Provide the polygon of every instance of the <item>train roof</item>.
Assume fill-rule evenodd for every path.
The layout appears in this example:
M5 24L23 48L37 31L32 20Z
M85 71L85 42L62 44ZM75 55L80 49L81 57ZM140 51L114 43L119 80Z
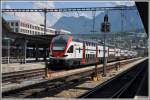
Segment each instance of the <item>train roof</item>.
M99 44L99 45L103 46L104 44L103 42L95 41L95 40L91 40L91 39L82 39L82 38L74 37L75 36L69 35L69 34L61 34L61 35L57 35L57 36L61 36L63 38L67 39L69 36L72 36L73 41L76 41L76 42L84 42L89 44ZM110 44L105 44L106 47L117 48L114 45L110 45ZM130 50L124 48L118 48L118 49L122 49L127 51L130 51ZM132 51L132 50L131 51Z

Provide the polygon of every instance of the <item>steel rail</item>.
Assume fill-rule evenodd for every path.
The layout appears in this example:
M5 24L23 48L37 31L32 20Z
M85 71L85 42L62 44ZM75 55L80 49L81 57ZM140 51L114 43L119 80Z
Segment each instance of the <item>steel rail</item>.
M135 74L133 75L135 75L131 81L130 79L129 83L128 81L126 85L122 87L121 91L114 94L111 98L120 98L123 94L124 96L124 94L131 85L135 83L135 81L139 76L141 73L145 72L145 67L142 67L141 70L137 70L139 71ZM129 91L128 90L128 92L129 92Z
M34 84L33 84L26 86L20 88L14 89L3 91L2 95L4 96L2 97L7 97L8 94L12 94L17 92L20 93L20 91L25 90L27 90L33 87L42 86L46 86L44 85L48 84L52 82L56 82L63 81L68 82L74 80L80 79L91 75L91 73L92 75L94 71L91 69L92 70L88 70L83 73L84 72L80 73L77 73L73 74L72 72L72 74L60 77L56 77L52 79L43 81L43 82L38 83ZM112 66L108 69L106 70L110 70L114 68L116 66ZM131 61L140 59L139 57L138 59L133 59L129 61ZM99 69L100 73L102 70L101 66ZM124 60L127 61L129 60Z
M146 60L144 64L143 62L143 65L140 66L143 66L139 72L137 76L136 74L136 77L131 81L133 82L130 82L128 86L123 89L125 90L121 91L117 96L114 97L121 98L128 98L126 97L130 98L134 98L135 97L137 92L139 88L141 88L140 84L141 86L141 83L143 83L145 77L149 75L147 74L148 72L148 67L146 66L149 66L145 64L149 64L146 62L149 60ZM149 89L145 90L147 89L144 90L146 91Z
M7 73L3 73L2 76L2 82L3 84L8 82L12 82L17 81L15 82L22 80L33 78L35 78L41 76L41 77L45 75L45 69L43 68L39 68L41 69L36 69L30 70L20 71Z
M45 68L39 68L41 69L36 69L21 71L6 73L2 73L2 82L4 83L11 82L15 82L16 80L16 82L20 80L24 80L28 78L33 78L33 77L37 78L34 76L38 76L36 77L41 76L42 78L45 74ZM124 61L126 62L122 61L124 62L120 61L118 62L121 62L121 65L125 63L128 63L133 61L131 60L129 61ZM108 71L111 67L107 67ZM114 65L112 65L112 68L114 68ZM101 69L99 69L99 72L101 72ZM93 73L92 70L91 72Z
M122 95L127 89L131 84L133 84L134 81L141 72L143 72L144 68L141 68L139 65L139 64L129 69L122 73L121 73L115 77L114 77L111 79L96 87L90 91L89 91L86 93L80 96L79 98L96 98L96 92L97 93L99 93L99 95L97 95L97 97L99 96L101 98L109 98L120 97L120 95ZM132 75L133 75L131 80L130 81L128 80L124 80L124 81L123 83L123 79L122 82L118 80L122 78L122 76L126 76L125 74L129 73L130 71ZM113 90L115 86L116 89L117 87L120 89L114 90ZM134 73L131 71L135 71ZM125 81L127 83L124 83ZM135 69L136 67L136 71ZM121 86L122 85L124 86Z

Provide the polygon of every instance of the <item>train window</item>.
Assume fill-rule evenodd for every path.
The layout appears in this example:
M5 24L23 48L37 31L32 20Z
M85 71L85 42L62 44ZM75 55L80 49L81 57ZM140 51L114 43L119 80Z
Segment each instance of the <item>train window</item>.
M68 53L73 53L73 44L68 50L67 54Z
M68 36L65 36L62 35L54 37L52 41L53 45L53 50L58 50L56 51L60 50L64 50L66 46L68 38Z

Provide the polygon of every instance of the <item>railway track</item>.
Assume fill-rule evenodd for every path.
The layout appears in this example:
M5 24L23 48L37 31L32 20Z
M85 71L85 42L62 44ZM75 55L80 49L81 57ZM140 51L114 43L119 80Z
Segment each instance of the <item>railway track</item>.
M53 94L55 92L51 90L62 90L68 88L66 87L75 86L73 85L77 84L81 82L77 80L81 80L80 79L80 77L77 76L82 76L81 78L83 77L89 76L95 71L91 69L92 70L87 70L87 71L83 73L79 73L75 74L71 73L70 75L64 76L60 76L54 79L48 80L45 81L40 83L31 85L17 89L3 92L2 95L4 97L15 97L15 96L23 98L30 97L40 97L38 96L42 93L46 94L47 92L48 91ZM133 60L122 61L120 64L122 65L123 63L123 65L128 63L132 61L132 62L136 60L139 60L137 59L131 59ZM107 67L107 70L110 70L114 68L116 66L114 65L109 65L111 66ZM102 72L102 68L100 66L99 71ZM125 62L127 63L124 63ZM74 82L75 81L77 82ZM51 91L53 92L50 92Z
M45 75L45 68L42 68L38 69L28 70L15 72L5 73L2 74L2 83L5 84L5 83L18 82L28 79L39 78L40 77L44 77Z
M112 79L107 81L91 90L92 91L89 91L83 95L78 98L134 98L134 97L136 94L136 92L141 82L141 81L145 75L148 71L148 60L145 61L137 65L122 73L113 78Z
M46 73L45 72L45 68L39 68L41 69L37 69L27 70L21 71L6 73L2 73L2 82L3 84L12 83L18 83L23 81L26 80L38 78L44 77ZM57 72L61 72L59 71L49 70L49 74L50 72L51 74ZM129 61L128 61L124 63L120 63L123 64L121 65L129 63L133 60ZM112 67L108 67L108 69L112 68L113 66ZM98 70L101 71L101 70L102 69Z

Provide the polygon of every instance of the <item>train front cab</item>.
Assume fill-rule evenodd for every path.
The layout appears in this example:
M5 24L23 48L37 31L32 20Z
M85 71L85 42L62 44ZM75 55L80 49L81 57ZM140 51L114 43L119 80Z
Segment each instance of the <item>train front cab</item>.
M73 65L80 65L82 57L82 48L83 50L82 46L83 47L82 43L78 43L74 41L73 42L72 36L71 36L62 35L58 36L54 38L53 38L50 48L51 53L50 54L50 64L53 65L59 65L61 67L73 67Z

